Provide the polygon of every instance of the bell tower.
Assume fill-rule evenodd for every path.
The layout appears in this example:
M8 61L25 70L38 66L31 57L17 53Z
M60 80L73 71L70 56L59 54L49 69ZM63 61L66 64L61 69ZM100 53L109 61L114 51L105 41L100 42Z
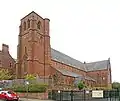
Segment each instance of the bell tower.
M17 52L17 76L18 78L22 78L27 74L33 74L38 75L43 77L48 76L49 76L51 72L50 69L50 63L51 59L50 54L51 56L50 49L50 43L49 28L49 24L50 20L46 18L44 19L36 13L33 11L27 15L23 18L21 19L21 23L19 29L18 43L17 50L18 54Z

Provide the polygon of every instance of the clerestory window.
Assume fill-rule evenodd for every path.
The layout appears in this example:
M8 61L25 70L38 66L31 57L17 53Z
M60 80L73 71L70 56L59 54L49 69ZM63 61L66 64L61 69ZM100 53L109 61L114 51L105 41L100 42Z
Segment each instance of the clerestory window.
M28 23L28 28L30 28L30 20L28 18L27 25Z

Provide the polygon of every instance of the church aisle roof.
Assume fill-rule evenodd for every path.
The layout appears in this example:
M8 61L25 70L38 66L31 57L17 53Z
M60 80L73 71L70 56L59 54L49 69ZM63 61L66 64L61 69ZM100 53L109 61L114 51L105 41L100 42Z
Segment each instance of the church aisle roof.
M96 81L96 80L88 76L86 76L85 79L88 80Z
M55 68L56 70L60 72L64 75L73 77L78 78L83 78L87 80L89 80L96 81L96 80L88 76L85 76L85 77L79 74L69 71L65 69L59 68Z
M79 75L73 72L69 71L65 69L57 68L55 68L56 70L60 72L64 75L75 77L79 77L83 75Z
M76 68L87 72L88 71L93 71L107 69L108 63L110 64L109 58L108 60L106 60L100 61L88 63L85 63L85 64L67 55L66 55L63 53L51 48L51 56L53 60L63 63Z

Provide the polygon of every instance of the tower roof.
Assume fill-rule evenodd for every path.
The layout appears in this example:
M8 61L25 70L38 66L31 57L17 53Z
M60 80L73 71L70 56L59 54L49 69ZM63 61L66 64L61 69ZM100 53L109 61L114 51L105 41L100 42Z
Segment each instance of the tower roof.
M43 19L41 16L34 11L31 12L21 19L22 20L29 16L29 15L34 14L38 16L42 19Z

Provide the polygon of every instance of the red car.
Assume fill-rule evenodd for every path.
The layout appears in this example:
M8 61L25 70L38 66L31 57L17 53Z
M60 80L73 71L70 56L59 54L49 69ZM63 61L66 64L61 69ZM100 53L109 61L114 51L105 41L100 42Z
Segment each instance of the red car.
M19 97L15 92L11 91L0 91L0 99L7 101L18 101L19 99Z

